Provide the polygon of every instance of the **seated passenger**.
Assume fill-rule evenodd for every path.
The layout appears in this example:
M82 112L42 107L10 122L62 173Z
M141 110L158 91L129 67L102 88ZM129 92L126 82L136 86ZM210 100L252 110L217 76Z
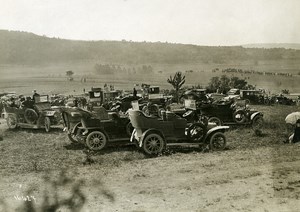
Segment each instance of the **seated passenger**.
M34 104L33 98L32 100L31 97L26 97L26 99L23 103L23 107L26 108L33 108Z
M150 102L148 102L146 106L144 106L142 110L146 115L151 116L158 116L158 111L159 113L158 109L158 106L154 104L153 104Z

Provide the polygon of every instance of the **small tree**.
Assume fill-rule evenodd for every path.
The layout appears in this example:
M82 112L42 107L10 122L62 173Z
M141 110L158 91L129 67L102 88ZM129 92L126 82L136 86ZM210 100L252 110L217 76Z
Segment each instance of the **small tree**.
M171 84L175 90L175 92L177 103L179 102L179 91L181 87L182 87L185 82L185 76L181 73L183 72L176 72L174 76L172 77L171 75L169 79L167 79L167 82Z
M74 74L75 73L71 70L67 71L66 72L66 76L67 76L69 81L72 81L73 79L73 77L72 77Z
M283 89L282 92L282 94L289 94L290 93L288 89Z

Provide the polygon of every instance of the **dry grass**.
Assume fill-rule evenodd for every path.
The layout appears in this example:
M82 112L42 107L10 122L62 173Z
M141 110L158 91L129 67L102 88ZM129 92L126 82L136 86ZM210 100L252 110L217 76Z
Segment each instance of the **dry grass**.
M111 205L102 200L97 204L93 202L97 193L90 191L95 185L92 181L101 179L105 182L105 186L115 194L116 202L123 207L116 209L123 210L130 209L143 210L136 205L130 206L123 202L128 198L128 194L137 200L141 198L146 198L145 202L149 204L146 208L153 209L151 202L162 197L167 198L175 204L182 195L190 195L199 193L208 203L203 203L208 211L220 209L229 202L242 200L249 202L254 195L250 192L247 196L243 190L236 191L236 186L247 186L265 189L264 180L266 176L266 169L270 171L273 186L279 197L298 198L298 194L292 195L292 189L298 192L299 183L295 177L291 177L283 186L279 180L286 179L291 175L295 176L299 174L299 168L295 167L300 159L300 148L283 143L284 137L282 129L285 116L289 113L300 109L296 107L284 106L255 106L258 110L264 112L267 125L264 129L261 137L256 136L250 128L241 127L233 128L226 133L229 147L224 151L203 153L196 148L173 148L168 150L166 154L156 158L148 158L133 146L123 144L109 147L102 151L88 153L92 163L86 163L87 154L83 146L77 145L71 145L65 133L60 130L53 131L47 134L42 130L1 130L4 140L0 142L0 151L2 156L0 160L0 171L2 179L0 185L0 199L4 197L6 192L11 192L11 186L16 180L27 183L32 183L38 186L42 185L42 176L50 172L57 172L62 169L75 174L76 179L82 178L87 181L84 188L89 201L94 203L90 207L98 209L99 205L109 208ZM194 210L196 206L192 201L194 197L198 200L199 196L185 196L189 209ZM180 206L168 205L168 207L180 210ZM225 194L214 195L215 189ZM270 196L269 192L263 199ZM156 184L152 184L154 178ZM223 195L227 196L224 200Z
M69 141L65 133L60 130L52 131L50 135L43 132L43 130L2 130L0 132L3 136L5 140L0 142L0 150L5 157L0 158L0 172L4 175L32 172L41 172L55 170L62 168L77 168L84 165L86 154L83 146L77 145L72 145ZM230 151L237 149L253 149L261 147L266 147L276 145L281 145L285 138L284 133L285 126L284 119L286 115L298 109L297 107L283 106L255 106L258 110L264 112L264 116L266 125L262 137L257 137L250 128L240 127L234 128L226 133L228 144L227 150ZM90 153L91 157L94 162L91 166L96 166L107 167L114 166L118 167L123 163L128 163L146 158L142 152L136 150L135 146L125 145L110 146L104 151ZM168 151L165 155L185 153L189 154L195 151L198 153L197 148L176 148ZM202 166L215 166L211 162Z

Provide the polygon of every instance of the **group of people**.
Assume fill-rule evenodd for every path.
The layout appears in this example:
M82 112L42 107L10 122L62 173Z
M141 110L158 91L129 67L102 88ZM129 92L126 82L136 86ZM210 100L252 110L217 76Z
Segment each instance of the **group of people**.
M10 97L6 102L8 106L18 108L33 108L35 102L40 95L34 89L32 97L30 96L25 96L21 95L17 97Z

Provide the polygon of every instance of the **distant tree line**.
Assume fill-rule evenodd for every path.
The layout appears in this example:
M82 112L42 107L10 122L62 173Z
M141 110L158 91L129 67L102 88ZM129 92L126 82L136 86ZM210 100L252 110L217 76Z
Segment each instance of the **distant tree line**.
M99 74L115 74L119 73L134 74L153 74L153 67L150 65L146 65L130 67L126 67L118 65L110 64L100 64L96 63L94 67L96 73Z
M273 72L259 71L251 70L247 70L232 68L228 68L226 69L222 69L222 72L225 73L232 73L249 74L253 74L275 76L282 76L290 77L294 76L290 73ZM220 71L219 70L219 69L213 69L212 72Z

